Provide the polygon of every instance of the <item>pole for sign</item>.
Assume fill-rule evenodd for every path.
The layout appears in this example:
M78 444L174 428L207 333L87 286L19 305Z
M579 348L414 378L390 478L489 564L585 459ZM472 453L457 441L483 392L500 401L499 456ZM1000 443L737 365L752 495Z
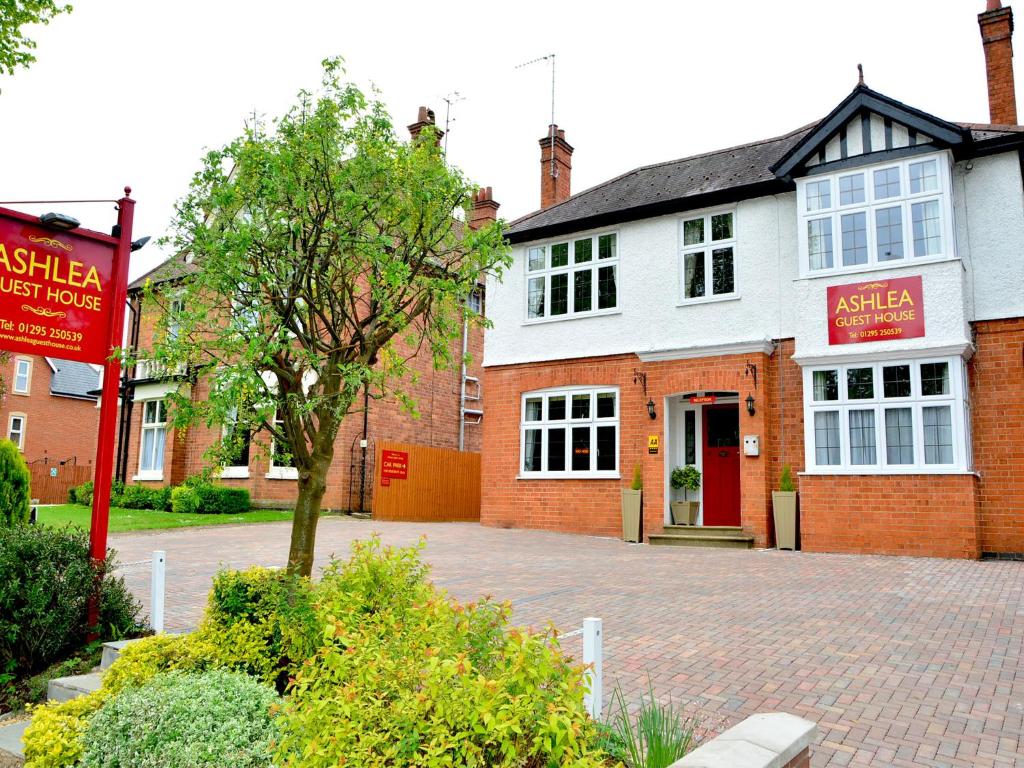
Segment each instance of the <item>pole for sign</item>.
M160 634L164 629L165 568L166 562L165 551L154 551L152 561L151 592L151 625L155 633Z
M118 201L117 243L112 264L113 289L112 293L110 333L107 346L108 356L103 368L102 401L100 411L90 535L90 553L95 563L100 564L106 557L109 517L109 509L115 444L120 380L120 360L109 356L114 348L122 345L127 287L127 279L132 237L132 231L135 201L130 198L131 187L124 188L125 196ZM94 596L89 607L89 627L96 627L99 617L99 600Z

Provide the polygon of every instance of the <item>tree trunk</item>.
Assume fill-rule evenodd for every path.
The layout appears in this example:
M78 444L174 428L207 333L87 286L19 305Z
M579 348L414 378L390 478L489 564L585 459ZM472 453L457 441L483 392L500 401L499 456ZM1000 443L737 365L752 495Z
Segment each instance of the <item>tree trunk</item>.
M333 455L333 449L328 456L313 456L309 470L299 469L298 494L294 512L290 548L288 560L288 573L311 577L313 564L317 526L320 513L322 500L326 491L326 477Z

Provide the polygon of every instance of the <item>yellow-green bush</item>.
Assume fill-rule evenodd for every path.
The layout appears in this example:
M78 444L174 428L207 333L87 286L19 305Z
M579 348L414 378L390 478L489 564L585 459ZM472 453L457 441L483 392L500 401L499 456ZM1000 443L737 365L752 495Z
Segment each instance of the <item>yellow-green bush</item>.
M33 708L32 719L23 736L25 748L26 768L66 768L77 765L84 753L83 736L92 716L110 695L101 690L66 702L53 702Z
M315 768L340 765L385 765L439 768L445 766L572 766L576 768L603 765L603 757L591 748L593 729L584 709L582 669L563 657L552 634L506 631L510 608L487 602L462 607L428 584L417 550L382 548L377 540L354 545L350 562L329 566L316 593L323 645L299 670L279 724L282 734L276 758L280 766Z

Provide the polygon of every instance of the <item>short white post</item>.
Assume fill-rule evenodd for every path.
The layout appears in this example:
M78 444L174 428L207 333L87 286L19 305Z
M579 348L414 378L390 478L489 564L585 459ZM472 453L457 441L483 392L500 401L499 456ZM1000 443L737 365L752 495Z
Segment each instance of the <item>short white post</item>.
M589 617L583 620L583 661L585 665L590 665L585 674L585 679L589 689L585 696L585 706L592 719L596 721L600 719L602 708L602 673L603 653L602 622L600 618Z
M151 622L153 630L157 633L162 633L164 628L165 568L165 551L154 551L152 559L151 600Z

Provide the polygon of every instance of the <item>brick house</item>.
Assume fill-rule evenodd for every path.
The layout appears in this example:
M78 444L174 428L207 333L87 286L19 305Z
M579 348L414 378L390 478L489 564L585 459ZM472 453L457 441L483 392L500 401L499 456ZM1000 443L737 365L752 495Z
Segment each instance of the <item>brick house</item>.
M7 390L0 403L0 421L4 430L3 436L19 446L28 463L92 465L95 455L99 416L96 394L91 394L98 386L99 372L88 364L35 355L11 354L2 375Z
M374 481L374 445L381 440L477 452L481 443L480 369L483 352L483 333L481 327L470 324L453 344L453 358L471 357L465 370L435 371L429 350L412 358L410 365L420 378L404 388L417 404L419 419L403 411L396 400L362 399L360 412L348 416L338 433L323 509L371 511ZM207 467L205 452L220 438L221 429L198 424L177 434L168 423L165 399L170 390L188 386L193 398L206 398L209 387L200 375L156 370L144 361L127 374L123 392L115 468L115 475L122 480L144 484L176 485ZM293 466L276 466L265 444L262 451L246 447L235 466L220 468L220 480L226 485L248 489L256 506L290 507L295 502L297 473ZM131 346L144 349L151 346L159 317L144 304L144 286L149 283L167 283L187 278L197 267L184 256L176 256L129 285L130 312L129 331ZM477 193L469 226L481 226L496 219L498 205L488 187ZM434 123L434 112L421 106L418 121L408 127L414 140L425 125ZM475 310L484 313L483 283L468 299Z
M703 544L773 546L772 496L784 464L792 467L799 494L803 550L975 558L985 553L1024 554L1024 450L1014 427L1024 421L1024 193L1024 130L1017 123L1011 64L1012 11L993 0L980 18L989 85L990 124L951 123L859 84L822 120L778 137L634 170L570 197L572 147L556 127L541 141L541 209L512 223L513 267L488 285L490 329L486 341L482 523L621 536L620 495L638 464L644 477L643 525L647 541L676 544L683 531L670 527L671 500L699 500L701 530L684 532ZM703 472L697 494L670 488L669 472L689 464Z

